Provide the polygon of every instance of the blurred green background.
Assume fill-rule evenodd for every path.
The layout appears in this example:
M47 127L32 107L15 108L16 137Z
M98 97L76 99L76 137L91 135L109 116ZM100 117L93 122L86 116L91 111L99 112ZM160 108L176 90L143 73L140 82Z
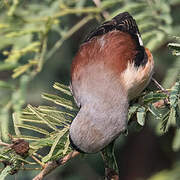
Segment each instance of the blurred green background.
M128 11L136 20L143 38L144 43L153 53L155 64L155 69L154 76L161 84L164 88L170 88L175 82L180 72L180 56L173 56L167 45L170 42L175 42L179 41L180 33L180 0L174 0L104 0L100 1L76 0L46 0L42 1L32 0L1 0L0 3L0 100L0 116L1 138L4 142L9 142L8 133L13 134L14 130L12 119L12 113L21 111L27 104L40 105L47 103L41 99L41 92L56 92L52 87L55 82L60 82L69 86L71 62L87 33L92 30L105 20L101 13L105 13L109 19L121 12ZM115 153L120 171L120 178L123 180L176 180L180 179L180 155L179 151L180 141L180 133L173 125L166 134L161 135L159 122L151 117L146 118L145 127L140 131L129 132L128 136L123 136L119 137L116 143ZM56 170L45 178L48 180L98 180L103 179L104 173L104 166L100 154L94 154L76 158ZM32 179L39 171L21 171L17 174L6 179L12 179L25 180ZM151 90L156 88L152 82L147 88ZM100 2L98 6L93 2Z

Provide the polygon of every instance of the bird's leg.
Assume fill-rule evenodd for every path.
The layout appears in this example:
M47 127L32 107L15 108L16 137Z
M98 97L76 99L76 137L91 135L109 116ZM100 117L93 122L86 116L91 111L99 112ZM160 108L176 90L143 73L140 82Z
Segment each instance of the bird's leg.
M119 172L116 160L114 153L114 141L112 142L101 151L101 153L105 166L105 180L119 180Z

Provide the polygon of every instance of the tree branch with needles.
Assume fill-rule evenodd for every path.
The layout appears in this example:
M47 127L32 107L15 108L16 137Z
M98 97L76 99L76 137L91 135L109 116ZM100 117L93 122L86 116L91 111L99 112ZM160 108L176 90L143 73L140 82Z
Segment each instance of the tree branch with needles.
M80 153L76 151L73 151L69 153L69 154L62 158L58 160L50 161L45 164L42 171L34 178L32 179L35 180L41 180L55 169L58 167L63 165L73 158L80 154Z

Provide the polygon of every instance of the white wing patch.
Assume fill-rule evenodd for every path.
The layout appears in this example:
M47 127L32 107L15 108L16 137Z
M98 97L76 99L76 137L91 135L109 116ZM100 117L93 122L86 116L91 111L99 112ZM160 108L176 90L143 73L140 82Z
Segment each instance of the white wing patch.
M137 33L138 38L140 46L143 46L143 42L141 36Z

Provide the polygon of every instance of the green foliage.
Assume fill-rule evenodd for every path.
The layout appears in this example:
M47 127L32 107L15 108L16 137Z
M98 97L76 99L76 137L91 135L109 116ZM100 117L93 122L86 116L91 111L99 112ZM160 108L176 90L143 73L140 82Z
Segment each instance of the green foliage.
M60 96L51 94L43 94L42 97L60 106L60 109L54 106L43 106L35 107L28 105L21 113L20 117L17 117L14 113L14 125L16 134L15 138L22 138L30 142L30 147L29 156L35 156L40 157L39 161L43 164L51 160L55 160L61 158L67 154L72 151L68 137L68 133L70 125L76 114L78 109L74 102L70 91L68 87L59 83L55 83L54 86L61 94L65 94L68 96L65 98L61 98ZM167 92L151 92L146 94L139 98L141 102L138 104L133 104L129 109L129 120L136 114L138 125L144 126L146 117L150 112L162 125L162 129L165 133L171 125L179 127L179 106L180 84L180 80ZM174 150L178 150L180 146L178 139L179 137L179 132L178 130L174 140L173 146ZM26 129L26 133L32 131L41 134L41 138L38 138L36 133L34 136L30 136L23 133L22 134L20 129ZM37 151L45 147L49 147L50 149L46 155L42 157ZM154 104L160 100L167 100L163 106L160 111ZM27 164L32 164L32 162L27 161ZM19 163L19 168L23 164ZM162 108L166 108L163 112ZM9 162L9 158L7 161Z
M62 93L68 95L71 100L67 98L62 98L57 95L43 94L42 97L56 104L60 105L60 109L54 106L43 106L35 107L28 105L20 114L14 113L13 117L15 132L16 135L13 137L16 139L23 139L29 141L30 150L28 156L31 157L33 156L38 157L39 161L38 163L43 164L47 162L52 160L56 160L63 157L72 151L69 140L69 133L68 133L70 125L76 114L78 109L74 102L73 103L73 98L69 89L67 86L56 83L55 82L54 87ZM11 168L6 168L1 172L2 179L10 173L19 170L24 163L28 165L34 165L34 169L37 165L37 164L31 160L30 161L23 160L28 157L23 158L15 153L10 147L7 152L6 148L1 150L0 157L1 161L7 161ZM42 157L38 150L49 147L50 149L46 155ZM23 129L27 129L24 134ZM27 135L31 133L33 135Z
M155 92L151 92L147 93L138 100L140 100L139 104L134 104L130 106L129 111L129 120L135 113L137 117L137 121L139 125L144 126L147 112L148 113L152 113L150 114L161 123L161 129L163 132L167 132L169 127L173 125L179 128L180 118L179 114L180 110L179 106L180 102L179 98L180 94L180 81L177 81L173 87L167 91ZM163 103L162 106L158 107L158 102ZM142 104L144 105L140 105L140 104Z
M11 168L12 167L8 166L4 168L0 175L0 179L3 180L4 180L7 175L9 175L10 170L11 172Z
M37 153L38 150L45 147L50 147L50 150L48 154L42 158L42 163L55 159L62 157L72 150L69 146L69 142L68 133L69 127L76 114L78 109L75 104L71 103L71 105L68 103L73 101L71 98L71 100L59 97L58 95L50 95L44 94L42 97L49 100L56 104L60 105L61 108L59 109L55 107L47 106L40 106L36 108L29 105L27 107L21 114L20 118L21 122L19 125L17 118L16 120L16 115L14 115L14 126L18 129L18 133L16 133L16 138L22 138L31 141L30 146L32 149L31 154ZM20 135L19 132L20 132L19 128L21 128L35 132L41 134L41 139L37 138L37 136L29 136L24 134ZM70 95L70 90L65 86L55 82L56 89L61 90L63 86L65 88L60 92ZM28 131L25 132L28 133ZM72 94L71 97L72 99Z

